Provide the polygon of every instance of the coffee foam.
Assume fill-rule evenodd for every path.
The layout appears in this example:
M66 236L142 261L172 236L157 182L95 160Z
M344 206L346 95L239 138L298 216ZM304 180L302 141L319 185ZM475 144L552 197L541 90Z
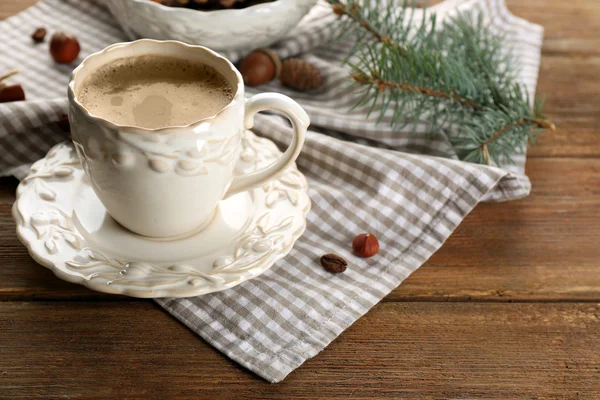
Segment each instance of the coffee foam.
M183 126L214 115L230 103L233 97L233 89L226 79L211 66L182 59L160 56L139 56L116 60L101 67L84 80L77 98L92 114L108 120L119 125L136 126L151 129L156 129L171 126Z

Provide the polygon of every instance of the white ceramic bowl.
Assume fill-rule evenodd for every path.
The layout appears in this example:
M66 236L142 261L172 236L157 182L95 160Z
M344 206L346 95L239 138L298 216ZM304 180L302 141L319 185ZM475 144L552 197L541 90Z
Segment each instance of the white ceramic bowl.
M237 50L250 50L255 48L268 46L280 39L294 27L318 0L277 0L240 9L209 11L201 11L183 8L168 7L149 0L105 0L112 13L131 39L140 37L162 40L177 40L192 44L202 45L218 51Z

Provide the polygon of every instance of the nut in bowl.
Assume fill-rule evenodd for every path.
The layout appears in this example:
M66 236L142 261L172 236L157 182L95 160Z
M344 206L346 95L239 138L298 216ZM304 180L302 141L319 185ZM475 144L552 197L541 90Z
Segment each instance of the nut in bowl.
M245 8L208 11L176 7L169 7L151 0L106 0L108 7L129 37L133 39L139 37L163 40L178 40L189 43L206 46L218 51L239 50L268 46L282 38L302 19L318 0L278 0L253 5Z

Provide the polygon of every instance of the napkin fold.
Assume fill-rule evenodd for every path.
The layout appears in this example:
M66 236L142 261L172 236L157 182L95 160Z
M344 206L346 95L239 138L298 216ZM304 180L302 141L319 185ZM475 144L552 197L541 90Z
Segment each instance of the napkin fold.
M272 48L283 57L298 55L318 65L324 78L324 86L313 92L299 93L283 87L277 82L248 90L249 94L265 91L277 91L295 98L310 114L312 125L297 164L308 180L312 207L306 231L288 255L259 277L222 292L187 299L156 299L158 303L214 347L270 382L278 382L309 358L318 353L426 261L444 242L477 203L484 200L505 201L527 196L531 186L524 172L525 156L516 156L516 164L499 168L482 166L458 161L443 133L432 138L420 127L399 132L367 115L367 108L347 112L356 100L356 95L342 86L348 72L341 62L346 55L349 43L329 41L334 35L336 19L325 4L319 3L290 35ZM45 26L49 32L64 30L76 35L82 46L80 59L113 43L128 40L100 0L43 0L34 6L0 23L0 74L16 67L22 72L10 80L23 84L28 101L0 104L0 175L25 176L30 163L43 156L51 146L66 138L56 122L67 112L66 89L72 66L55 64L48 55L47 45L32 43L30 35L38 26ZM512 51L521 68L519 77L532 96L535 92L543 33L542 28L511 15L502 0L449 0L425 11L437 13L440 19L458 12L481 12L491 28L506 35L507 51ZM289 124L279 116L258 115L255 121L255 132L285 147L291 136ZM379 237L381 252L371 259L358 259L351 254L350 244L355 234L369 231ZM349 259L350 265L344 274L331 275L318 264L319 256L330 251ZM235 62L241 53L224 54Z

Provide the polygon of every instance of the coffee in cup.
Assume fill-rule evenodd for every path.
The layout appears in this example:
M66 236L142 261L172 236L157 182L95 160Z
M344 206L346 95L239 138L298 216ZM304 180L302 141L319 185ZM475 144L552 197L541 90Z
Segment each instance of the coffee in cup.
M205 64L191 62L184 59L162 56L149 55L118 59L102 66L85 79L79 97L81 103L90 113L119 125L128 126L135 126L148 129L158 129L173 126L185 126L204 118L213 116L230 103L233 97L233 89L223 76L212 67Z
M134 42L115 44L86 58L73 72L68 91L71 132L74 145L92 187L109 214L124 227L140 235L163 239L177 238L199 231L210 223L222 199L263 184L277 176L293 163L301 150L309 120L305 111L289 97L274 93L264 93L245 99L242 76L229 61L209 49L180 42L143 39ZM281 112L288 117L294 128L290 146L281 157L265 168L245 175L234 175L234 169L241 154L243 131L252 127L254 114L269 109Z

